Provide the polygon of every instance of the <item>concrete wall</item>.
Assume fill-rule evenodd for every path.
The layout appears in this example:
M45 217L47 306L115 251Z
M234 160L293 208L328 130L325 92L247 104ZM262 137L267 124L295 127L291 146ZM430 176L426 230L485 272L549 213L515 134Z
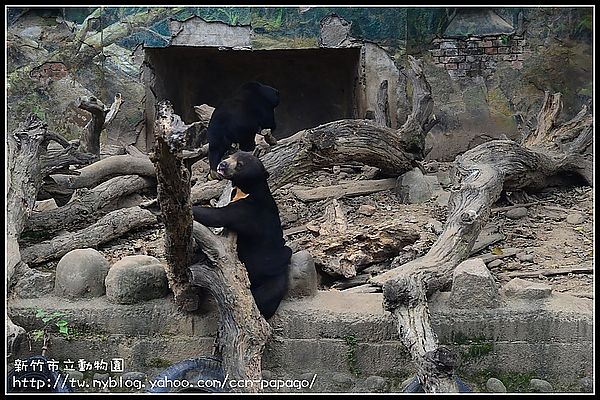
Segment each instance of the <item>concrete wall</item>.
M463 356L459 375L472 384L480 383L476 378L489 373L506 376L522 374L547 380L559 391L577 391L579 377L592 376L593 338L593 300L558 294L537 301L503 298L503 306L495 309L454 309L449 306L449 293L439 293L429 302L433 326L441 342L457 350ZM401 382L415 373L415 368L398 337L397 328L390 314L383 310L381 294L352 294L331 291L319 292L315 298L284 301L270 323L275 331L265 350L262 367L276 379L298 379L302 376L316 374L318 378L313 391L362 391L367 377L378 376L385 378L385 391L397 391ZM162 369L153 366L159 360L166 365L191 357L211 354L218 319L211 304L200 314L189 315L178 312L172 301L164 299L128 306L110 304L103 298L72 302L52 297L36 299L18 299L10 302L9 314L13 321L29 330L39 326L40 321L34 318L36 307L64 312L70 324L84 334L71 342L54 338L48 354L57 359L109 359L117 356L125 359L126 371L143 371L152 376ZM21 359L31 354L24 342L15 356Z

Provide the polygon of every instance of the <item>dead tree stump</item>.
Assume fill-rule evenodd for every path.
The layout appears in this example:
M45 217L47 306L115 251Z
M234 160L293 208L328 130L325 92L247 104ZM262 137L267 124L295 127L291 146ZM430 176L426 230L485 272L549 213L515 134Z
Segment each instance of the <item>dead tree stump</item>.
M180 308L186 311L192 311L198 308L198 295L189 281L188 270L192 260L193 251L192 230L191 175L191 171L185 164L183 158L178 155L182 147L182 141L189 126L184 124L180 117L176 115L170 102L162 101L157 104L157 119L154 126L155 144L150 157L156 169L158 198L165 227L165 255L167 262L166 272L169 284L174 293L175 301Z
M89 153L95 155L98 159L100 156L100 135L104 127L113 120L120 107L122 101L121 94L117 94L111 107L107 108L101 101L94 97L84 97L80 98L78 107L91 113L92 119L86 128L87 130L82 136L80 143L79 150L84 153Z
M578 175L592 185L592 160L590 152L592 141L592 117L585 106L577 116L565 124L557 125L556 121L561 105L560 94L547 94L538 119L539 123L535 132L524 141L526 148L510 140L496 140L479 145L456 158L451 178L454 190L449 199L447 220L443 232L426 255L373 278L372 283L383 287L385 308L393 313L402 340L419 366L418 379L426 392L457 392L454 376L456 358L445 348L440 346L431 325L427 301L427 295L449 284L455 267L467 258L482 228L488 220L492 206L498 199L502 190L539 189L545 187L557 177L566 174Z

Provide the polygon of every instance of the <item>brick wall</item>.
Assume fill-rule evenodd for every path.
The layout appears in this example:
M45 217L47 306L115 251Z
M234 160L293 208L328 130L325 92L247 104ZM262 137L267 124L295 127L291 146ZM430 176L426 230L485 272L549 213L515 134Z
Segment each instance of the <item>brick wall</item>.
M493 36L458 38L448 38L434 39L432 53L435 63L444 67L452 78L482 76L486 78L494 73L499 63L506 63L517 69L521 69L523 65L523 50L525 43L523 36L512 36L499 35Z

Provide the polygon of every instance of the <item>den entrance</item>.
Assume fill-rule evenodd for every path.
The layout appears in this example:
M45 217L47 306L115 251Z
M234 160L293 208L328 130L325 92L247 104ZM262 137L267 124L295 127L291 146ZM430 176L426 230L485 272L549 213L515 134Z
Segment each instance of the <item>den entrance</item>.
M146 49L146 62L153 71L155 79L149 85L157 102L166 99L172 102L175 112L188 124L197 120L192 106L204 104L215 106L246 81L256 80L276 88L281 92L281 103L275 110L277 128L274 133L277 138L287 137L301 130L336 120L357 117L357 89L360 53L359 48L333 49L295 49L273 50L221 50L214 48L167 47ZM147 110L155 105L147 104Z

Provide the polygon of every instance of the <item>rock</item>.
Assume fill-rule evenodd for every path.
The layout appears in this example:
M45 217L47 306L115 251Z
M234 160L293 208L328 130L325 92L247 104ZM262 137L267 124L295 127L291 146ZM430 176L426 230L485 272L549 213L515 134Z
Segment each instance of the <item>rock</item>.
M433 173L438 172L439 168L439 163L436 161L431 161L424 165L424 168L427 173Z
M533 262L534 258L535 257L531 254L527 254L522 252L520 252L516 254L516 258L521 261L524 262Z
M530 300L546 298L551 295L552 289L550 286L542 283L531 282L518 278L514 278L501 288L507 296Z
M486 267L484 262L478 258L468 259L459 264L454 271L451 291L450 302L451 307L464 309L487 308L493 308L499 306L499 297L497 288L492 275Z
M289 284L287 298L296 298L312 296L316 294L318 287L318 278L313 258L311 254L306 250L302 250L292 255L288 274Z
M412 383L415 378L414 376L410 376L402 382L399 386L398 388L402 393L408 385Z
M333 175L334 174L340 174L341 170L341 167L338 165L334 165L332 168Z
M548 382L544 380L540 379L531 379L529 388L531 392L537 392L548 393L553 392L553 389L552 385Z
M507 390L505 386L499 379L495 378L489 378L486 383L486 386L487 392L492 393L505 393L508 391Z
M52 198L50 199L40 201L36 201L34 207L32 211L33 213L47 211L55 209L59 208L58 207L54 199Z
M507 218L512 219L518 219L526 217L528 212L527 208L523 207L518 207L508 210L505 214Z
M168 286L166 274L164 268L158 259L150 256L140 255L126 256L114 264L110 269L106 278L106 292L108 300L113 303L120 304L134 304L142 301L164 297L168 292Z
M94 372L93 379L93 380L98 381L104 382L108 380L109 378L109 374L95 373Z
M27 267L19 271L20 276L11 291L17 296L21 298L37 298L42 297L53 292L55 284L53 274L51 273L42 272L32 268Z
M63 370L62 372L67 376L66 378L68 382L71 378L72 379L79 381L84 379L83 373L79 371L75 370Z
M402 203L409 204L422 203L430 199L433 194L433 190L429 181L417 167L412 170L407 172L398 178L395 190L399 196Z
M372 216L377 210L377 208L373 206L364 204L365 205L361 205L358 210L358 213L368 216Z
M269 370L262 370L262 379L265 380L269 380L273 379L274 374Z
M109 263L103 255L94 249L88 248L73 250L63 256L56 266L55 289L55 294L60 297L73 298L89 298L102 296L105 292L104 282L109 270Z
M491 268L495 268L500 266L504 263L499 258L488 263L488 267Z
M443 225L441 222L434 219L429 219L425 227L429 230L438 235L442 233L443 231Z
M340 373L338 372L331 375L331 380L334 385L338 388L342 390L348 390L352 387L353 383L353 379L352 378L349 374L345 373Z
M122 375L123 381L142 381L142 382L146 381L147 377L146 373L141 372L133 371L131 372L127 372Z
M436 176L440 185L443 187L448 187L451 185L451 181L449 175L449 171L436 171Z
M448 205L450 195L449 191L441 190L434 193L434 196L436 196L436 200L435 200L438 205L443 207Z
M585 377L581 379L580 378L579 384L580 382L580 391L584 393L592 393L593 391L593 380L589 377Z
M566 219L567 223L568 223L572 225L578 225L582 224L585 220L585 218L582 214L578 213L574 213L567 215Z
M371 392L381 393L385 391L386 383L385 379L383 377L372 375L374 376L369 376L364 382L365 387Z

